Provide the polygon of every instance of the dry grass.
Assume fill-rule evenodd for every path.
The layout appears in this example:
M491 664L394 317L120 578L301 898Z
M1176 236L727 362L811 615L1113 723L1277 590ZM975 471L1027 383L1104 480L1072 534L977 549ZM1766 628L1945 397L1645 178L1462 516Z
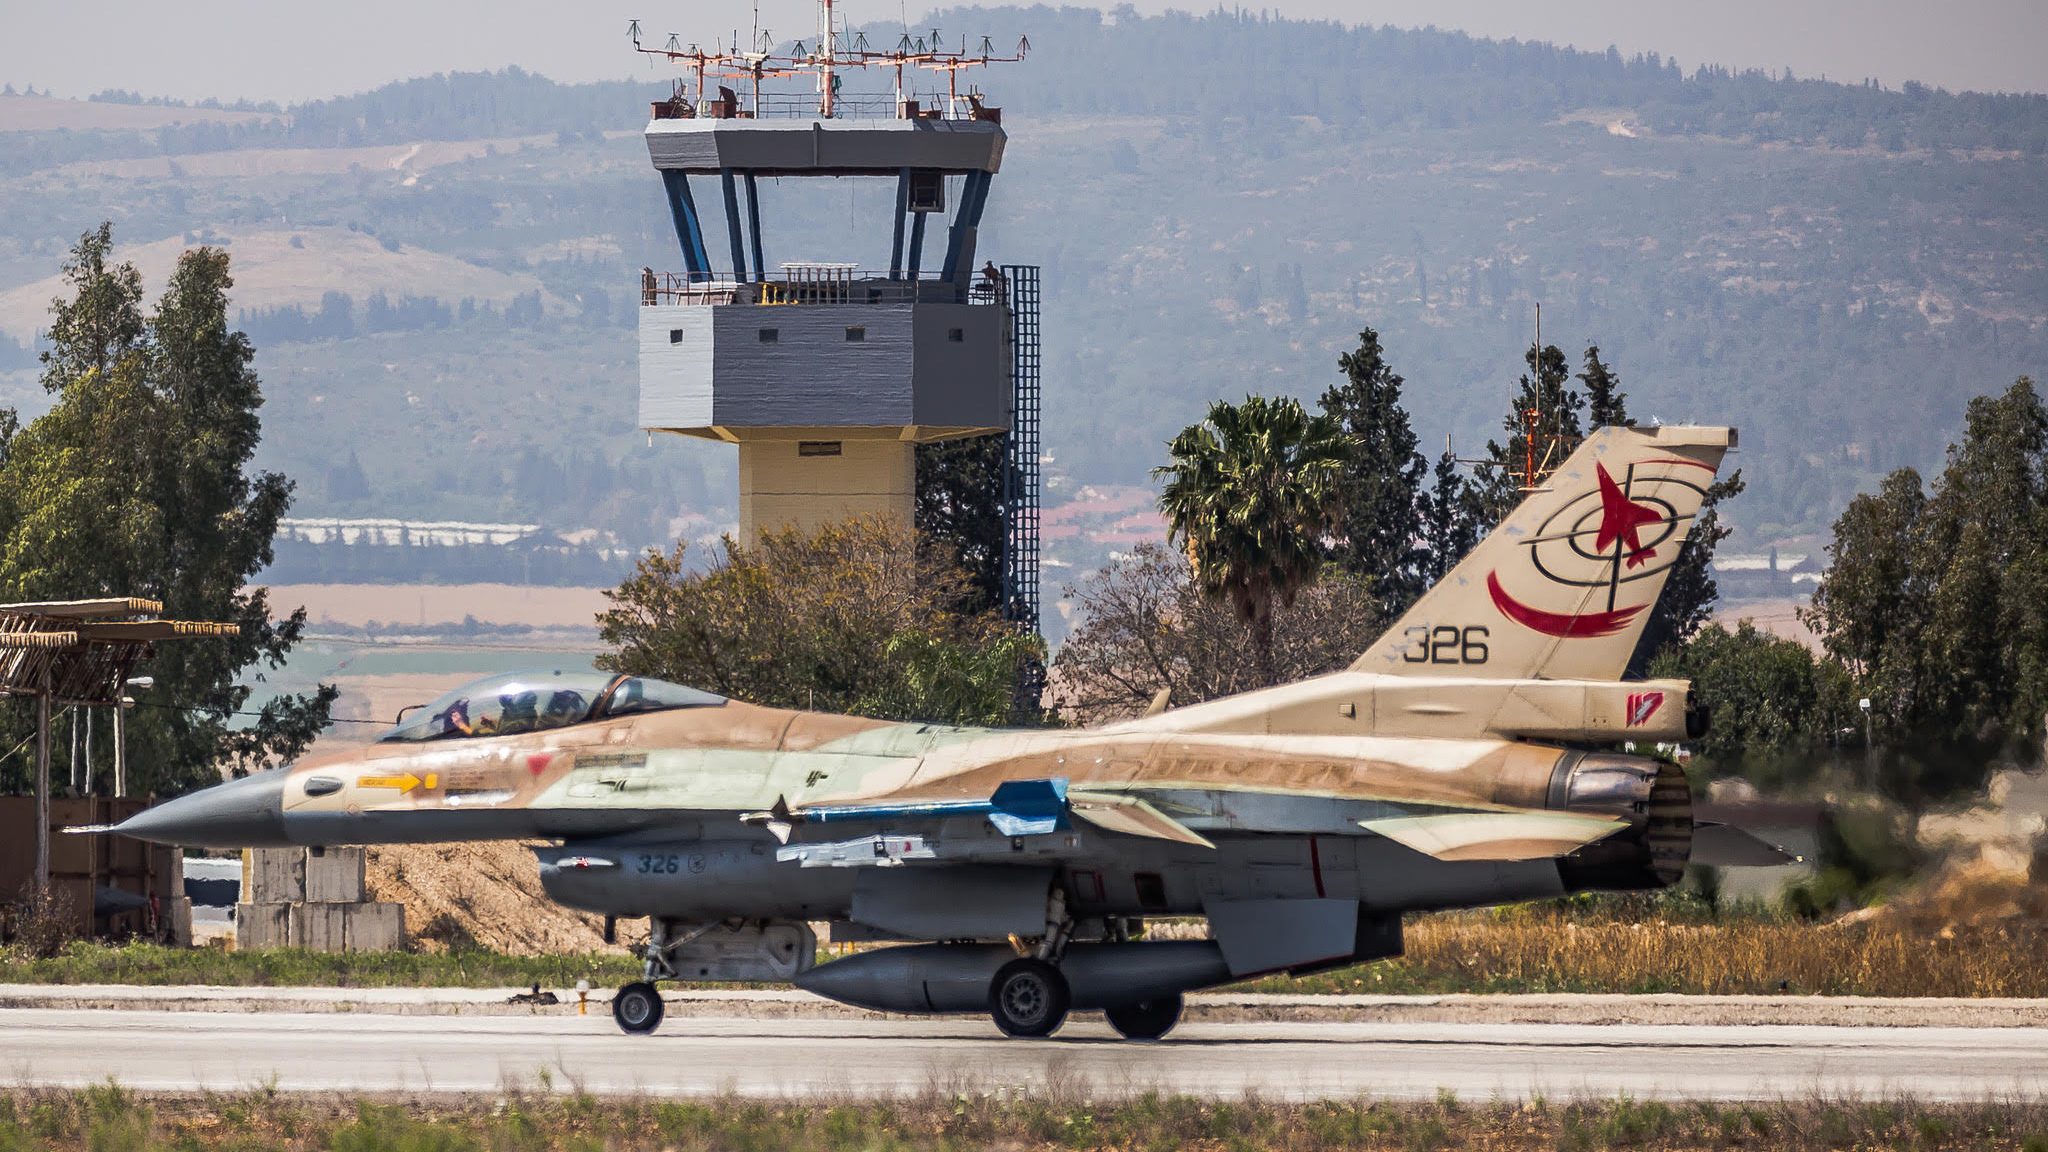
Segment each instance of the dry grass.
M465 1152L486 1149L692 1150L1043 1149L1403 1149L1481 1148L1505 1151L1628 1147L1652 1150L1897 1148L2048 1151L2048 1105L2034 1102L1939 1104L1811 1100L1739 1105L1628 1100L1463 1104L1449 1095L1424 1104L1352 1100L1283 1105L1253 1098L1227 1102L1154 1095L1104 1101L1077 1090L1019 1096L981 1090L934 1090L901 1099L797 1101L729 1097L690 1101L506 1093L498 1098L374 1103L340 1097L295 1097L264 1093L143 1098L111 1085L87 1090L0 1092L0 1150L115 1148L137 1152L193 1148Z
M1530 907L1498 913L1440 915L1413 920L1406 929L1406 955L1396 960L1295 980L1261 981L1260 991L1387 992L1545 992L1759 994L1782 992L1871 996L2048 997L2048 928L2033 919L1963 921L1933 930L1907 917L1879 916L1857 923L1819 924L1759 917L1703 922Z

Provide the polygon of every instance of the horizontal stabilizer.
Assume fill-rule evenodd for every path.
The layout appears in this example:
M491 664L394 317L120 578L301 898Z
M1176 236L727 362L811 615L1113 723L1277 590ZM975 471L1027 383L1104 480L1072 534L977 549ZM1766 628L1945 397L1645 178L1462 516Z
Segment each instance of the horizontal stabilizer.
M1721 867L1766 867L1802 862L1804 857L1794 854L1743 829L1723 823L1702 821L1694 823L1691 845L1691 864Z
M1623 821L1563 812L1523 811L1465 813L1360 821L1362 828L1443 861L1518 861L1562 857L1627 827Z
M1137 797L1102 793L1073 793L1068 798L1074 815L1106 831L1129 835L1160 839L1213 849L1213 843L1157 809L1149 802Z

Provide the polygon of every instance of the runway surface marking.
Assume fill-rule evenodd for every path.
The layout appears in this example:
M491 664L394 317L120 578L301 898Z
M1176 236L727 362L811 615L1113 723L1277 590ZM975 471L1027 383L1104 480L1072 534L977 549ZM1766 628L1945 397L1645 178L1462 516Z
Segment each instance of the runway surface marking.
M1430 1098L1447 1089L1466 1099L1609 1096L1751 1099L1828 1095L1974 1099L2048 1094L2048 1028L1305 1023L1193 1024L1158 1045L1121 1042L1098 1017L1078 1017L1050 1041L1003 1040L985 1020L897 1020L692 1018L671 1020L654 1036L623 1036L607 1016L540 1018L12 1009L0 1011L0 1077L19 1085L78 1086L108 1080L145 1091L497 1092L510 1089L662 1094L863 1095L1064 1085L1098 1093L1159 1091L1211 1096Z

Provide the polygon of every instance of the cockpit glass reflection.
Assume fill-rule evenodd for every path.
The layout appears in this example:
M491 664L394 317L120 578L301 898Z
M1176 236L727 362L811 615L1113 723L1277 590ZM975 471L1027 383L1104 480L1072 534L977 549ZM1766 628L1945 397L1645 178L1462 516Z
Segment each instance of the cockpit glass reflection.
M511 735L562 728L602 716L614 716L722 704L724 697L660 680L596 672L554 671L500 675L471 683L413 711L380 739L387 741L421 741Z

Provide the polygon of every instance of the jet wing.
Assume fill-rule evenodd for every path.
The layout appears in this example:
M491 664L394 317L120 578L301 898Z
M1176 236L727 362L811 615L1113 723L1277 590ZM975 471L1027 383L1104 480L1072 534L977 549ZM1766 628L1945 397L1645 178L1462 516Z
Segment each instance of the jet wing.
M1564 856L1628 827L1624 820L1563 812L1526 810L1503 812L1477 812L1388 818L1360 821L1361 827L1440 861L1521 861Z

